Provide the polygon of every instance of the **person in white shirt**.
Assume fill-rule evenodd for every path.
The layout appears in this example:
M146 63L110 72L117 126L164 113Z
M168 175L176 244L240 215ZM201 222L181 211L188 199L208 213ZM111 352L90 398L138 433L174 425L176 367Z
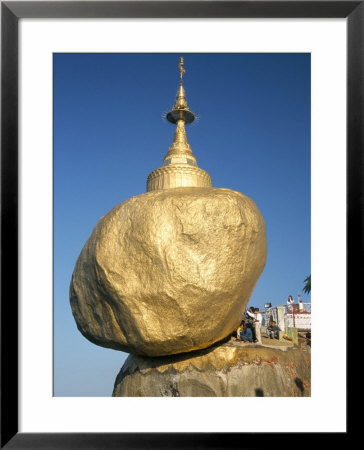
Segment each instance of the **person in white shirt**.
M251 307L250 306L249 311L246 307L244 315L246 315L253 319L254 320L255 320L255 316L254 312L255 308Z
M260 345L262 343L261 338L261 330L262 316L259 311L259 308L254 308L254 309L254 313L249 310L246 310L246 314L253 319L253 323L254 329L255 338ZM249 308L252 309L253 309L253 308Z
M261 337L261 330L262 316L258 308L255 308L255 321L254 323L255 333L258 344L262 344Z

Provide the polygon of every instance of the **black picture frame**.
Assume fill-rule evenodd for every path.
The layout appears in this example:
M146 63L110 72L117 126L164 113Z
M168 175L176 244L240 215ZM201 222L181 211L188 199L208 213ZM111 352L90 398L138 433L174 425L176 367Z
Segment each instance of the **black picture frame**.
M1 1L1 182L1 448L12 449L73 449L200 448L255 448L268 443L266 434L218 433L32 433L18 433L18 281L18 181L18 55L18 21L22 18L242 18L346 18L347 22L347 224L347 301L358 292L364 267L363 260L363 219L364 185L363 181L364 107L364 1L236 1L55 1ZM346 433L337 433L336 439L338 443L349 436L349 427ZM300 445L305 443L305 433L300 440Z

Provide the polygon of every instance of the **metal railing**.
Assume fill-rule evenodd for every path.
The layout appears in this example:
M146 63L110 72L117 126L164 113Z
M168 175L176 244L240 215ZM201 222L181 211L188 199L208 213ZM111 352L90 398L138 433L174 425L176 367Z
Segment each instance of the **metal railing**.
M290 314L303 311L304 312L311 313L311 303L307 302L302 302L302 306L301 307L303 309L300 309L300 306L298 303L294 303L290 305L285 305L285 312L286 314Z
M284 316L284 320L285 326L295 327L308 330L311 329L311 303L307 302L302 302L301 309L299 304L286 305L282 305L285 309ZM274 320L279 327L277 307L271 307L261 311L262 317L263 315L262 327L267 327L270 321Z

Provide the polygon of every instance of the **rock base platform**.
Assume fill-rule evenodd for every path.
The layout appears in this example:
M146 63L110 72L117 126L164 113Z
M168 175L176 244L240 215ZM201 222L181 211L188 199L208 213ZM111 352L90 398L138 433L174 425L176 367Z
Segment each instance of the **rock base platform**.
M311 395L311 362L310 347L301 348L290 345L285 346L249 344L230 340L220 345L216 345L206 349L184 354L167 357L145 357L130 355L125 362L117 377L112 396L117 397L232 397L240 396L245 397L259 396L276 397L293 397L302 396L307 397Z

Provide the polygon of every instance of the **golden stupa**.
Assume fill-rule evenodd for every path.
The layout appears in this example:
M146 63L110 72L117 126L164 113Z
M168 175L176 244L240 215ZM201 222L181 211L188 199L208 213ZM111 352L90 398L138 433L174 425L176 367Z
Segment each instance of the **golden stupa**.
M186 72L183 66L184 61L181 56L179 65L180 73L180 82L176 100L173 108L166 116L167 120L172 123L176 124L176 129L173 142L163 160L163 166L155 170L148 176L147 183L147 191L179 187L212 187L211 176L205 171L199 168L195 157L188 142L184 124L191 124L195 119L195 115L189 110L183 85L183 74Z
M238 327L244 309L265 264L267 251L264 220L254 202L239 192L222 188L213 188L209 174L199 168L187 140L185 125L191 123L195 117L188 107L183 84L184 67L182 57L179 64L180 80L176 103L166 118L176 125L176 132L161 167L150 173L147 182L147 193L135 196L116 206L99 221L85 245L75 265L70 287L70 300L73 314L79 329L86 338L99 345L140 355L155 356L169 355L206 348L226 337Z

